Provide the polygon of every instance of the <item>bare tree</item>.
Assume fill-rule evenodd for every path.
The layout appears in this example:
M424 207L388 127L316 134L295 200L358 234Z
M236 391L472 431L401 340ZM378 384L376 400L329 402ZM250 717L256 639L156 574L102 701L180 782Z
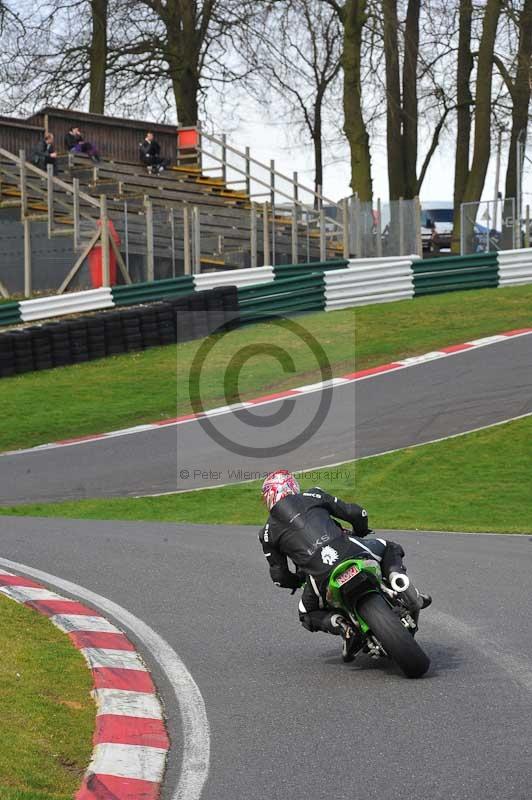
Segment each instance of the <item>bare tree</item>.
M449 48L446 42L450 34L448 25L444 32L443 41L433 33L431 15L439 15L440 10L437 2L426 6L425 22L427 29L426 40L422 41L420 35L420 24L422 17L422 0L409 0L400 6L396 0L382 0L382 33L386 67L385 74L386 130L390 200L402 198L410 199L419 195L431 160L439 144L441 134L454 104L451 94L444 81L439 78L437 70L449 58ZM430 118L431 136L421 166L418 173L420 112L420 97L423 102L422 110L423 118ZM404 21L399 18L404 7L406 11ZM401 53L403 60L401 69Z
M461 0L460 38L461 46L458 61L458 83L463 114L459 119L456 144L456 178L454 198L453 248L457 250L460 237L460 207L463 202L479 202L483 191L491 152L491 131L494 51L498 25L502 6L502 0L487 0L482 20L482 29L478 52L474 104L474 130L472 162L470 167L469 140L471 128L471 118L465 116L470 100L468 91L472 66L471 39L471 11L468 0Z
M108 0L91 0L92 34L89 49L89 58L90 62L89 75L90 87L89 112L103 114L105 109L106 83L108 60L108 17L109 5Z
M518 42L517 57L512 59L509 65L505 64L506 59L502 55L494 54L494 60L502 77L509 94L512 106L512 118L511 135L506 176L505 193L506 198L517 198L517 145L519 140L525 145L527 135L531 89L532 43L532 0L524 0L521 7L510 0L506 6L506 13L514 27L518 32Z
M344 131L349 144L351 156L351 188L363 202L371 201L373 194L371 172L371 160L369 135L363 112L362 83L362 57L363 35L368 18L367 11L367 0L345 0L344 4L337 0L325 0L335 11L342 23L344 30L343 52L341 60L344 78L343 99L344 121Z
M323 154L328 125L330 97L340 70L342 31L338 16L327 6L321 3L317 8L314 0L288 0L281 3L274 2L265 4L263 12L255 17L251 24L242 30L242 47L249 73L247 84L252 93L262 104L268 99L275 107L277 117L286 117L307 134L313 146L315 192L321 192L323 185Z

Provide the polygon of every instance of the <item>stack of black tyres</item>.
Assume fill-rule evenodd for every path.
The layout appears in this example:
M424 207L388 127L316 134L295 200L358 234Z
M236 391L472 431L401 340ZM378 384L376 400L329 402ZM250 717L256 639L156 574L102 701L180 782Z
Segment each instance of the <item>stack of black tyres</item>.
M127 352L137 351L143 349L143 342L141 330L139 308L122 312L121 317L124 345Z
M72 363L72 353L71 342L68 328L64 323L56 322L46 326L49 334L52 352L53 362L54 366L64 366Z
M37 326L26 329L31 338L33 355L34 369L38 371L49 369L53 367L52 348L49 334L46 326Z
M54 322L0 334L0 378L27 372L78 363L156 346L198 339L235 327L240 322L237 287L230 286L192 293L173 299L133 308L98 313L77 319Z
M238 290L236 286L228 286L223 287L222 302L224 318L224 328L227 330L231 330L239 326L240 322L240 310L238 296Z
M170 303L166 302L156 303L156 309L157 321L159 332L159 343L162 345L171 344L176 342L176 317L174 309Z
M105 333L105 314L101 313L87 317L87 339L89 358L91 360L102 358L107 355Z
M120 312L108 312L104 318L104 328L106 355L117 355L125 352L125 346Z
M0 338L0 377L8 377L16 374L16 369L13 336L9 334Z
M15 331L10 335L13 337L13 345L16 373L21 374L34 371L35 368L34 361L31 335L26 328L25 330Z
M68 326L72 357L72 363L81 363L89 361L87 320L83 319L71 321Z
M140 328L143 346L145 348L150 348L161 344L159 333L157 313L154 307L148 306L139 308L139 314Z

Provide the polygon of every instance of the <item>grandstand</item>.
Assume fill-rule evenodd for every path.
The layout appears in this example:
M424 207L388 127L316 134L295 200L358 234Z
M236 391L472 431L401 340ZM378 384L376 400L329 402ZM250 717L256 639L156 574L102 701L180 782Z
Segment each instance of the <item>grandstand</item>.
M120 282L156 279L200 272L272 264L309 262L348 255L348 236L343 234L347 203L337 204L299 183L296 172L290 177L277 172L273 161L268 166L229 145L225 137L216 138L198 128L192 129L48 108L24 120L0 116L0 235L4 241L2 279L9 289L29 295L34 291L89 287L86 256L94 246L102 246L104 284L110 280L109 258L117 257ZM153 131L171 165L162 174L150 175L138 159L138 147L147 129ZM80 124L86 137L100 149L101 161L93 164L86 156L61 152L64 135L71 125ZM54 176L49 166L47 174L31 163L31 154L47 129L54 133L58 152L59 174ZM45 254L36 260L37 238ZM110 229L112 237L100 233ZM46 258L46 246L53 255Z

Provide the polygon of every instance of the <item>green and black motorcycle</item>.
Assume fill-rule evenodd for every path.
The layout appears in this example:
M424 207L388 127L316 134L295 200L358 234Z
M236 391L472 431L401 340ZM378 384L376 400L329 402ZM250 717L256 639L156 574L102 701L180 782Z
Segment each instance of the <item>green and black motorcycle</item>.
M379 563L371 558L357 558L343 561L330 574L327 591L327 602L330 606L341 610L351 623L355 632L354 642L344 639L343 652L344 661L352 661L357 652L362 651L374 657L390 657L408 678L419 678L426 673L430 665L430 660L415 640L418 612L412 610L412 591L407 575L397 575L391 586L384 582Z

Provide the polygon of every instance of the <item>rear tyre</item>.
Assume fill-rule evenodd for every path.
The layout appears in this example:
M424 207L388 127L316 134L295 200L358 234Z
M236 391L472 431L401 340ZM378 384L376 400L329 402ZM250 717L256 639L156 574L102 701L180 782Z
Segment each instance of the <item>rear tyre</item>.
M382 596L376 593L372 593L362 598L358 604L358 612L369 626L371 631L387 653L398 665L408 678L418 678L425 674L430 665L430 660L420 647Z

